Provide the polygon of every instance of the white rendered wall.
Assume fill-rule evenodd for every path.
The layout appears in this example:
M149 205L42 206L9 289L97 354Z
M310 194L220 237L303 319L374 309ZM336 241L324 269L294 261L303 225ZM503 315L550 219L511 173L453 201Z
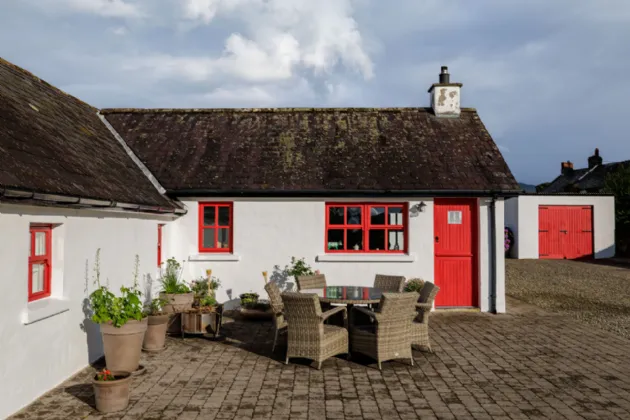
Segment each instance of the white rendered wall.
M542 195L538 196L522 196L509 200L506 212L507 225L514 229L515 239L517 246L512 256L519 259L539 259L539 240L538 231L539 227L538 212L539 205L588 205L593 207L594 252L596 258L609 258L615 256L615 209L614 196L547 196Z
M132 215L26 206L0 205L0 280L3 286L0 295L2 318L0 325L0 379L0 418L5 418L31 402L98 358L103 355L99 327L86 321L83 306L88 293L93 290L93 265L97 248L101 248L101 279L117 291L120 285L131 285L135 254L140 256L140 282L155 280L157 269L157 216ZM59 224L53 230L52 244L53 252L52 297L29 304L27 290L30 223ZM50 317L30 323L36 314L51 313Z
M366 200L286 199L239 199L218 198L211 200L199 199L203 201L234 202L234 257L210 254L198 255L198 200L192 199L183 202L189 211L186 215L166 225L163 231L163 258L174 257L180 261L184 260L184 278L189 281L204 274L206 269L213 269L213 274L221 279L222 285L217 295L219 301L236 304L239 294L252 291L266 297L262 272L267 271L273 277L275 264L282 269L290 262L291 256L304 257L306 262L326 275L328 283L332 285L372 285L376 273L419 277L432 282L434 277L434 234L433 199L406 199L410 206L422 201L426 204L425 210L414 217L409 217L409 256L387 255L332 256L324 253L325 215L325 203L332 201L349 202ZM479 240L486 245L480 247L480 304L483 309L488 307L488 237L486 232ZM481 231L487 232L488 214L483 209L480 213ZM502 253L503 217L501 204L500 239L498 243ZM504 274L498 273L501 280ZM288 282L295 283L291 277ZM393 200L379 200L389 202Z

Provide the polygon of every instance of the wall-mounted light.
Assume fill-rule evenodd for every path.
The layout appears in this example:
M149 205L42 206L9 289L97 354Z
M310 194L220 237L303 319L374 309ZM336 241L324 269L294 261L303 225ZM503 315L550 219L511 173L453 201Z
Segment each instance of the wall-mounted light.
M426 205L424 202L421 202L414 205L410 208L410 212L412 216L416 217L419 213L424 212Z

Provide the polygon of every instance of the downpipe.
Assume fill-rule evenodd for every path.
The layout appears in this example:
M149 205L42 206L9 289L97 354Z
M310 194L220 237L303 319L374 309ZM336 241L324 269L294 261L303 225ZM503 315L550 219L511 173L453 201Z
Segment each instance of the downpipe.
M496 196L492 196L490 203L489 211L490 227L490 242L489 251L490 255L489 276L489 312L496 314L496 267L497 251L496 228Z

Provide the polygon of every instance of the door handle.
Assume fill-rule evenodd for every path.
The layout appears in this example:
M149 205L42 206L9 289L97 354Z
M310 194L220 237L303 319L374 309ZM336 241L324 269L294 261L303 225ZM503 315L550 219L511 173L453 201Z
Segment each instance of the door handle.
M567 232L567 230L561 230L559 231L566 234Z
M439 243L439 236L435 236L435 243Z

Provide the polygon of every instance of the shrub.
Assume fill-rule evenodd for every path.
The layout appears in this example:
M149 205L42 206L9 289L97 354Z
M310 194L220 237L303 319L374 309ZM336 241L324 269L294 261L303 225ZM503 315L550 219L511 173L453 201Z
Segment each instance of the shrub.
M514 236L512 231L509 227L505 227L504 232L504 245L505 255L507 256L512 248L513 246L514 240Z
M252 305L257 303L259 298L259 296L257 293L253 293L249 292L251 293L244 293L239 296L240 298L240 303L242 307L247 307L247 305Z
M291 264L286 266L285 270L288 276L296 276L309 275L313 275L314 273L311 267L306 263L304 258L297 259L296 257L291 257Z
M415 278L407 281L405 285L404 291L407 292L416 292L420 293L420 291L423 287L425 283L425 281L419 278Z

